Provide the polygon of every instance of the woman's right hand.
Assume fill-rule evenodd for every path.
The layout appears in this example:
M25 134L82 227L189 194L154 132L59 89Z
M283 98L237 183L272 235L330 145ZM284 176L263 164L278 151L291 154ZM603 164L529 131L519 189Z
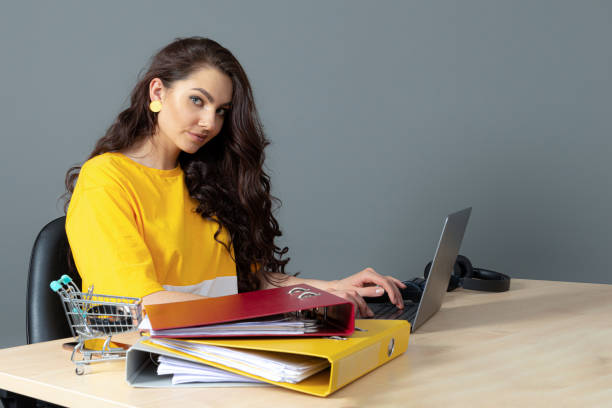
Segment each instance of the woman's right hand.
M354 289L333 289L329 288L331 289L327 289L328 292L345 299L349 301L354 304L356 312L357 317L370 317L374 316L374 314L367 304L363 297ZM377 295L383 293L385 289L379 288L374 289L378 291Z

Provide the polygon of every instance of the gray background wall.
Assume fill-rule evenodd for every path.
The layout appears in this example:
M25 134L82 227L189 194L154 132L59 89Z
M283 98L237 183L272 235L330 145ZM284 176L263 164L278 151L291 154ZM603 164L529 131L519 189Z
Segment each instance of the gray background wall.
M234 52L250 76L265 128L273 143L267 154L275 194L285 202L278 215L292 259L289 270L310 277L336 279L371 265L380 272L406 278L418 275L434 251L445 214L471 204L474 212L461 250L480 266L493 268L523 278L612 283L609 264L612 194L610 183L612 64L612 4L604 1L465 0L461 1L331 1L154 2L3 2L0 8L0 57L2 146L0 150L1 224L0 348L25 343L25 287L30 248L40 227L63 212L57 200L63 190L63 177L69 166L82 161L125 103L139 71L155 51L178 36L201 35L213 37Z

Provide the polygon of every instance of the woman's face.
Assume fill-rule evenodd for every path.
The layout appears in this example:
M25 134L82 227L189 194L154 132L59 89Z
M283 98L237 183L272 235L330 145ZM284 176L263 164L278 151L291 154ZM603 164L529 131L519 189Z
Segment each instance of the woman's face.
M230 108L233 89L231 78L217 69L206 67L194 72L184 80L175 81L170 88L164 87L162 82L157 78L152 80L150 86L150 94L151 100L162 100L162 109L158 114L159 141L165 145L166 149L176 149L189 153L194 153L219 133L222 127L225 116Z

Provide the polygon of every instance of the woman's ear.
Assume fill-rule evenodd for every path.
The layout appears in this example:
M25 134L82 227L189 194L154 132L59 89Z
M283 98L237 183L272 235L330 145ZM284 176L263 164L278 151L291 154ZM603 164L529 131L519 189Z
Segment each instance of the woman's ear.
M155 79L152 79L149 85L149 91L150 101L153 101L158 100L163 102L163 101L165 94L165 88L162 81L158 78L153 78Z

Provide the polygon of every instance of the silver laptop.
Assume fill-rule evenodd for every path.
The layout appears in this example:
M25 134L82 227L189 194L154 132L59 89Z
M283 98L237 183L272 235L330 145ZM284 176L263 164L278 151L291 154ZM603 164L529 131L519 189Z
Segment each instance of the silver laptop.
M408 300L404 301L404 309L399 309L389 301L382 303L367 303L375 314L374 319L403 319L411 322L411 331L414 331L440 310L442 303L461 244L471 212L471 207L459 211L451 214L446 217L441 235L432 263L429 275L425 283L425 287L419 303Z

